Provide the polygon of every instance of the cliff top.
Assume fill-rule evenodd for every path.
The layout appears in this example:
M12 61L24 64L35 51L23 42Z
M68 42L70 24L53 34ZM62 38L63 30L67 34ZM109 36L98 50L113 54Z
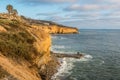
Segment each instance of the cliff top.
M44 20L39 20L28 18L24 16L20 16L16 15L17 16L11 15L10 15L7 13L0 13L0 19L8 19L12 20L13 19L17 20L28 23L32 24L45 25L49 26L50 25L56 25L56 26L70 28L77 29L77 28L63 25L61 24L59 24L55 22Z
M56 23L56 22L44 20L39 20L28 18L27 18L23 16L21 16L22 18L32 24L47 25L56 25L60 27L73 28L74 30L75 27L66 26L61 24ZM76 27L76 29L77 29L77 28Z

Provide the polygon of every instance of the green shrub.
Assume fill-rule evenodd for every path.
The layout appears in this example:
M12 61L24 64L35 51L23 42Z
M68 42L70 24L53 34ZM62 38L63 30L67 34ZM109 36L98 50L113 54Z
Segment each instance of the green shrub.
M18 58L23 59L25 59L29 61L32 61L34 59L34 55L35 56L39 53L37 51L33 46L33 44L35 40L31 35L30 37L30 34L24 32L20 32L18 33L0 33L0 51L6 56L8 56L12 58L15 58L20 59Z

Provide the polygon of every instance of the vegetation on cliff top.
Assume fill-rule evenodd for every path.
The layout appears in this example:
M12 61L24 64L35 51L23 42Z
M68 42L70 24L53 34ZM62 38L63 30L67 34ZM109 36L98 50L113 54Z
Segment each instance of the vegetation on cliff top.
M9 4L9 5L6 6L7 12L8 10L9 15L12 14L15 16L18 14L17 10L13 8L13 6Z
M33 22L33 24L46 25L56 25L60 27L64 27L73 29L77 29L78 28L66 26L61 24L55 23L57 22L43 20L37 20L29 18L24 17L26 16L21 16L21 17L32 24Z
M38 53L36 49L33 46L34 41L35 43L35 39L32 35L31 37L31 34L26 30L28 26L29 28L30 26L22 22L21 22L15 18L16 19L11 19L7 18L9 19L5 18L4 20L1 15L0 22L0 28L2 27L7 31L5 32L0 32L0 51L3 55L11 58L14 59L18 60L19 59L24 59L31 62ZM17 14L17 10L13 9L13 6L11 5L7 5L6 9L8 10L8 14L7 14L10 18L12 15L16 15Z
M33 47L33 44L35 41L34 37L29 34L23 27L25 25L18 23L20 22L8 20L3 21L5 20L0 20L0 25L1 25L8 31L6 32L0 32L0 50L5 56L18 59L20 58L25 59L29 61L31 61L33 58L33 55L34 55L34 57L37 53L36 49ZM33 54L32 56L31 54L32 54Z
M16 63L14 64L19 65L23 63L21 62L26 62L30 64L30 65L25 64L27 65L25 66L29 66L34 64L34 60L36 57L36 56L40 55L40 54L33 45L36 40L35 39L27 30L29 27L30 29L30 25L25 24L25 23L20 21L16 19L10 19L9 17L13 16L14 15L5 14L8 15L8 18L2 18L2 17L1 15L0 22L0 57L5 56L9 60L13 60L12 64L13 63ZM2 69L2 66L5 66L2 64L2 60L1 59L0 68L0 79L6 78L10 78L13 74L11 74L5 69L7 68ZM17 80L19 79L15 79L13 78L10 80ZM20 75L22 75L21 73Z

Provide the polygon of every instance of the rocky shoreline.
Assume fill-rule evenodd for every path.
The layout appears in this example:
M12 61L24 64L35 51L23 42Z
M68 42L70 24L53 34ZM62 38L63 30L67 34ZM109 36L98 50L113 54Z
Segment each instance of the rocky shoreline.
M58 58L64 58L65 57L70 58L74 58L79 59L85 56L82 54L72 54L60 53L53 53L52 51L52 55L53 55Z
M53 60L54 59L55 61L51 62L54 63L55 62L55 64L54 65L55 67L51 67L51 65L49 64L50 71L47 73L52 75L49 75L49 79L48 80L51 80L52 77L53 77L54 74L56 74L58 72L58 69L61 67L61 64L63 63L62 61L58 61L64 58L75 58L75 59L80 59L84 57L84 55L80 53L77 53L77 54L56 53L51 51L51 55ZM45 78L44 80L46 80ZM52 66L54 66L52 65ZM51 68L50 67L51 67ZM52 71L51 70L52 70ZM51 72L50 71L51 71Z

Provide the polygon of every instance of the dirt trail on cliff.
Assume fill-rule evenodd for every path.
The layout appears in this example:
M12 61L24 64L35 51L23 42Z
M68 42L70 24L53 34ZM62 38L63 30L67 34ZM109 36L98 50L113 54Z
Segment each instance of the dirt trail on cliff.
M35 73L37 72L34 71L30 71L32 70L27 67L23 66L19 64L17 64L11 60L0 54L0 66L2 66L2 68L12 75L19 80L41 80Z

